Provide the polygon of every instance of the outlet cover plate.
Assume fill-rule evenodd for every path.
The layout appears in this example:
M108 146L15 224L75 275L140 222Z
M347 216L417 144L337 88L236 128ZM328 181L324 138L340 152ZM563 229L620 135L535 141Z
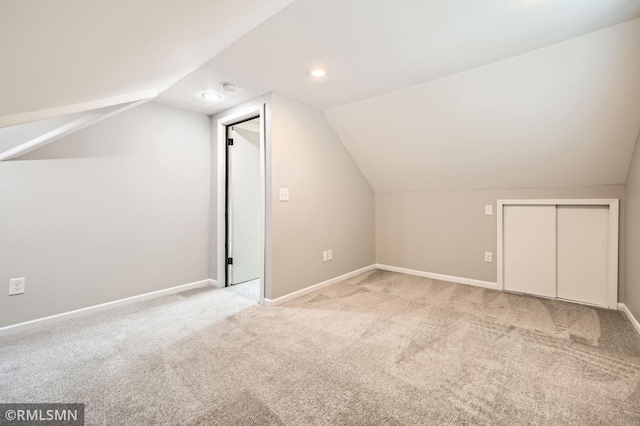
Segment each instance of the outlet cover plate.
M9 279L9 295L15 295L24 294L25 290L25 278L17 278L13 279Z

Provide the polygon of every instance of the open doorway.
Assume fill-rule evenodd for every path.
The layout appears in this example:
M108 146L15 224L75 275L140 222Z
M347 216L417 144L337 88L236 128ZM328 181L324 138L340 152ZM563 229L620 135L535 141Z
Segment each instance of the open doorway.
M254 104L217 119L217 220L216 233L217 283L235 293L239 293L264 304L265 284L266 198L266 175L265 104Z
M227 126L226 167L226 240L227 273L225 286L242 284L259 286L261 262L260 258L261 254L260 245L262 231L261 214L260 136L260 117L255 117Z

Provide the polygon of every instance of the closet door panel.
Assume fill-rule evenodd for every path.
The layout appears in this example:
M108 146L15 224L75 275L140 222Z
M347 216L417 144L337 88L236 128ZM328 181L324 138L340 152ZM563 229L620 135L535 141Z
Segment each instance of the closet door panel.
M609 263L609 206L557 206L557 297L570 300L603 306L607 307L607 298Z
M549 297L556 297L556 205L505 205L504 210L503 252L504 284L505 290Z

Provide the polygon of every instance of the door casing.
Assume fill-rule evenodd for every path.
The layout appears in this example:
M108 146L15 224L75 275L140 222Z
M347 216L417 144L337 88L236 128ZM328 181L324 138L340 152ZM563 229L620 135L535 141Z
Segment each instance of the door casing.
M216 225L217 233L217 275L216 279L220 286L226 282L226 269L227 258L226 243L227 239L226 220L225 216L227 191L226 186L226 179L227 167L226 162L227 126L256 117L260 117L260 165L261 187L260 201L261 209L261 223L263 224L260 241L260 296L259 303L264 305L266 270L266 205L266 142L265 103L260 103L219 118L216 123L217 133L217 200L216 207L218 212Z

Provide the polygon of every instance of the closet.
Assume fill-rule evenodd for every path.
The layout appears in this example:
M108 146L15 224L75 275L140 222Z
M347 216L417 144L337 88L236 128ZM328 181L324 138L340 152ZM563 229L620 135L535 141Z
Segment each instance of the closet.
M610 308L617 310L618 234L618 200L498 200L498 285L504 290L572 301Z

